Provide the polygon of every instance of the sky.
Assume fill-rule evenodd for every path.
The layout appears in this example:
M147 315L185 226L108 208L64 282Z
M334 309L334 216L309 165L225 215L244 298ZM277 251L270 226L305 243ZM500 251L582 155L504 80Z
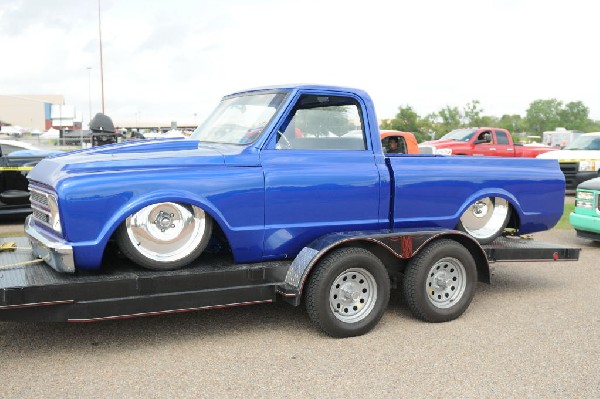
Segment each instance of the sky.
M581 101L590 108L590 118L600 120L600 80L597 66L600 5L599 1L477 0L366 0L99 0L10 0L0 0L0 95L37 94L61 94L83 114L84 123L101 108L101 83L99 33L99 7L101 22L105 113L113 118L133 120L202 121L224 95L247 88L288 83L312 83L356 87L367 91L372 96L379 119L394 117L400 106L410 105L421 117L449 105L461 108L476 98L487 115L524 114L532 100L555 98L564 102Z

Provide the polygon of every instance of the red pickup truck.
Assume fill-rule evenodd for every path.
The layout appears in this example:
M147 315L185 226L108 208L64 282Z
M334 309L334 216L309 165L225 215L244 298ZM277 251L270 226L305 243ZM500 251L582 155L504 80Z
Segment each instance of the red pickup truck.
M484 127L482 128L463 128L454 130L448 133L438 140L428 141L419 145L419 149L421 153L429 153L447 155L497 156L506 157L525 157L534 158L540 154L558 149L552 147L540 145L531 146L527 145L515 144L509 131L505 129L497 128Z

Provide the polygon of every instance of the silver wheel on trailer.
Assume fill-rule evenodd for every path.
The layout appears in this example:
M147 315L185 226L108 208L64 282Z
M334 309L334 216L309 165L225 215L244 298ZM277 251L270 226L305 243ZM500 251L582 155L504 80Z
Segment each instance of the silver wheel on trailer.
M362 335L371 330L381 318L389 301L390 283L388 272L379 258L369 251L361 248L341 248L332 251L322 258L311 272L306 284L305 303L311 321L320 329L329 335L335 337L346 337Z
M469 206L461 216L458 224L457 229L465 232L474 238L481 244L485 244L490 242L501 235L506 227L510 218L511 207L507 200L499 197L488 197L479 200Z
M447 239L439 239L430 243L409 261L404 274L403 287L403 295L406 303L415 317L430 322L443 322L455 319L465 312L473 298L477 279L477 270L474 258L466 248L458 242Z
M200 255L207 245L212 229L212 219L201 209L195 206L170 202L164 202L147 206L128 217L118 230L116 238L120 249L129 259L143 267L156 270L173 270L186 265Z
M377 300L377 283L373 275L363 268L352 268L343 272L336 278L331 286L329 298L330 309L337 319L345 323L353 323L362 320L371 313Z
M459 302L465 292L466 284L467 286L465 266L457 259L452 257L447 257L439 260L433 264L427 274L426 282L427 298L434 307L442 309L450 308L455 304Z

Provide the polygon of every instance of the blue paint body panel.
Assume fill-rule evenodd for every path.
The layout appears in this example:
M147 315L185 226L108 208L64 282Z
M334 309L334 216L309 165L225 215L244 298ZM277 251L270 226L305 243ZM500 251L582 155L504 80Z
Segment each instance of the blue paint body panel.
M337 87L304 85L256 89L227 96L224 100L257 93L283 93L284 100L261 130L260 136L247 144L210 143L191 139L170 139L117 144L88 149L44 159L28 176L32 183L56 192L62 225L62 239L72 246L76 267L84 269L94 269L100 266L106 244L120 224L131 214L150 204L169 201L197 205L206 211L220 227L229 242L236 262L253 262L294 257L305 246L324 235L337 232L379 230L402 228L455 228L461 213L478 198L497 196L508 199L518 215L520 234L549 229L558 221L563 210L564 177L555 161L538 159L451 157L420 155L397 155L386 157L382 151L374 108L369 96L363 91ZM307 96L347 96L358 106L365 138L365 150L280 150L275 143L300 97ZM39 222L36 227L59 237L59 233L51 231Z

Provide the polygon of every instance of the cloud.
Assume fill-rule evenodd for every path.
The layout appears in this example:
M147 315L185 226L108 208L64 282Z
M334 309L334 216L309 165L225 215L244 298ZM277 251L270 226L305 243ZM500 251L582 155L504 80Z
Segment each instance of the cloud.
M145 117L175 119L208 113L219 97L229 92L250 87L293 82L344 85L363 88L373 96L379 117L392 118L400 105L410 105L422 116L448 105L460 107L474 99L479 99L486 112L493 115L524 113L531 101L542 98L557 98L565 102L581 100L589 107L593 118L600 119L600 89L594 64L587 60L596 47L596 7L594 3L577 0L568 2L528 0L521 1L427 0L417 2L372 0L368 2L352 0L257 1L223 0L123 1L101 0L106 112L115 117ZM87 111L90 93L94 112L100 109L100 72L98 30L98 5L96 1L56 0L52 2L5 0L0 15L0 31L3 36L3 61L0 65L0 87L3 93L64 93L67 102Z

